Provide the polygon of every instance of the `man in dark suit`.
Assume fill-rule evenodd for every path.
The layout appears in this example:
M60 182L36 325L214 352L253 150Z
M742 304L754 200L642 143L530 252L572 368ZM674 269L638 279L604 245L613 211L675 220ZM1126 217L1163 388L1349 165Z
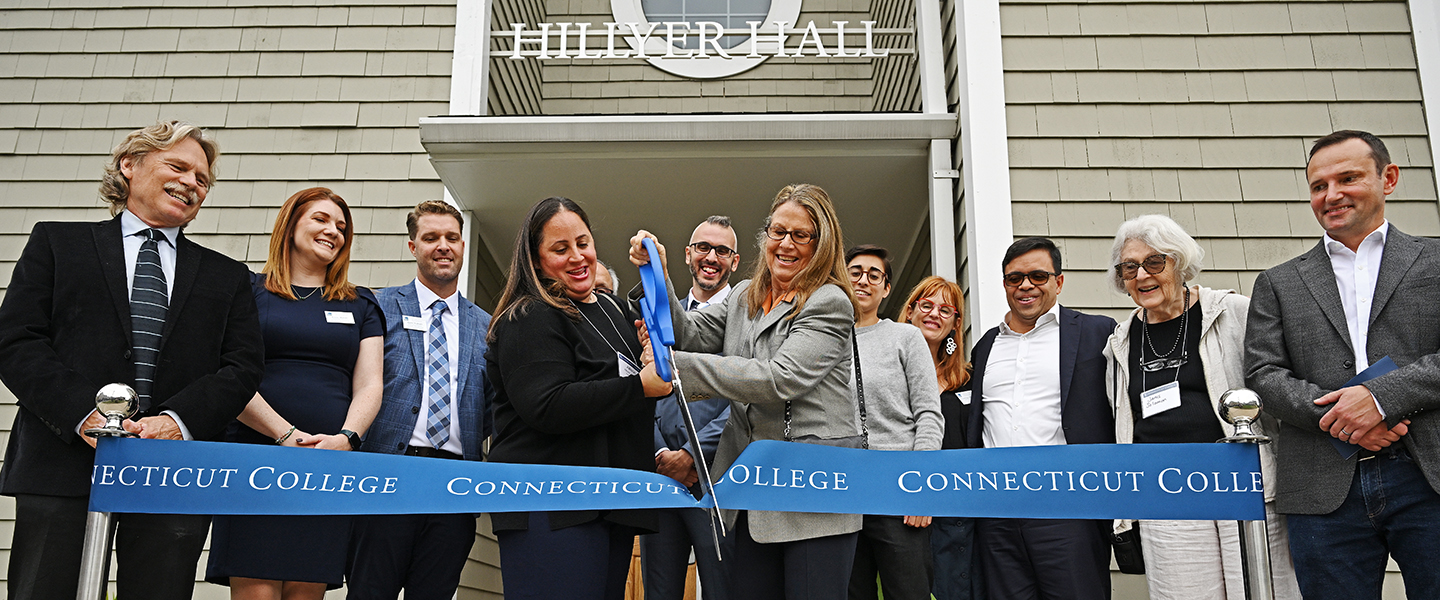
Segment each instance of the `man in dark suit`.
M728 535L721 540L722 561L717 557L712 536L709 512L703 509L671 509L659 511L658 532L640 537L645 596L651 600L682 600L685 590L687 566L693 550L704 600L724 600L729 597L729 566L732 562L733 542ZM720 436L730 415L730 401L721 397L689 403L701 449L692 448L678 404L672 396L656 403L655 425L656 471L688 485L695 494L700 492L695 461L701 456L712 465ZM683 303L687 311L722 303L731 291L727 280L739 264L736 235L727 216L711 216L694 230L685 251L685 261L692 274L692 288Z
M413 282L381 290L377 296L386 320L383 404L361 447L363 451L449 459L481 460L484 440L492 431L490 401L494 394L484 369L485 336L492 317L460 294L458 284L465 251L462 214L443 201L425 201L407 215L408 248L417 261L417 276ZM474 513L366 516L357 518L353 535L348 599L397 599L403 587L407 600L449 600L454 594L476 534Z
M181 233L206 198L218 149L203 129L171 120L130 133L112 152L100 191L117 217L100 223L37 223L17 264L0 310L0 378L17 399L19 405L0 475L0 493L16 497L16 517L8 577L9 599L75 598L95 443L80 431L104 424L94 405L97 389L114 381L133 385L139 396L139 413L125 427L143 438L216 440L256 393L263 368L263 344L247 269L240 263L196 244ZM209 516L128 514L117 515L118 596L132 598L188 599L192 596L196 563L208 531Z
M1060 251L1049 238L1032 237L1015 241L1002 259L1009 311L1001 325L989 330L975 345L969 447L1001 447L1074 444L1114 443L1114 420L1105 387L1103 346L1117 324L1109 317L1081 313L1057 305L1063 282ZM977 546L981 551L990 596L1010 600L1106 599L1110 598L1108 520L982 519L977 522Z
M1263 397L1267 411L1281 419L1278 443L1277 511L1287 515L1290 545L1300 588L1306 598L1379 599L1388 555L1400 566L1409 598L1440 598L1440 438L1440 303L1436 302L1440 273L1440 241L1406 235L1384 219L1385 197L1393 192L1400 176L1382 141L1367 132L1338 131L1314 142L1306 170L1312 209L1325 232L1320 244L1304 254L1262 273L1256 280L1247 326L1246 383ZM1399 369L1350 387L1349 380L1388 355ZM1335 440L1357 444L1339 452Z

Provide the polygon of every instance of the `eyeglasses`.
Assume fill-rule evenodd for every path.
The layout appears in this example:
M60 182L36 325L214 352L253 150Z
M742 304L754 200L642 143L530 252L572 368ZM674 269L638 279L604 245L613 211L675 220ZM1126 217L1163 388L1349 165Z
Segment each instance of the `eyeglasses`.
M812 242L818 236L815 233L801 230L784 230L772 225L765 228L765 233L771 240L780 241L789 235L793 243L800 245L806 245Z
M1114 266L1115 271L1120 278L1127 281L1135 279L1138 275L1138 271L1142 266L1147 273L1154 275L1161 273L1166 268L1168 255L1164 254L1154 254L1144 259L1143 263L1138 263L1131 261L1122 262Z
M1017 272L1006 273L1003 277L1004 284L1008 287L1018 287L1028 278L1031 283L1036 286L1041 286L1046 284L1052 276L1058 277L1061 274L1040 270L1036 270L1027 273Z
M957 313L956 307L948 304L937 304L928 300L919 300L912 305L918 312L928 314L934 313L943 319L949 319L954 317Z
M871 268L867 271L862 268L857 266L849 269L849 276L852 283L858 283L863 278L867 279L871 284L878 285L883 284L887 278L884 272L877 268Z
M712 245L707 242L700 241L689 244L688 246L693 249L698 256L705 256L713 250L718 258L727 258L736 252L730 247L722 245Z

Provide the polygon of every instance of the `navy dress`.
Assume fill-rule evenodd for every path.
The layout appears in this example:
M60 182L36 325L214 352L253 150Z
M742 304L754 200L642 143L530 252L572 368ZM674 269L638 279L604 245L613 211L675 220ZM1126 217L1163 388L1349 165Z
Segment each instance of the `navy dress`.
M336 434L342 428L351 403L353 371L362 339L384 335L383 315L371 291L359 288L355 301L325 301L321 290L296 286L293 290L301 300L288 300L266 290L263 275L252 275L252 284L265 342L265 370L259 393L275 411L303 432L315 434ZM346 516L218 516L214 517L206 581L227 586L230 577L326 583L332 590L342 583L352 518ZM235 421L227 433L227 442L273 444L274 440Z

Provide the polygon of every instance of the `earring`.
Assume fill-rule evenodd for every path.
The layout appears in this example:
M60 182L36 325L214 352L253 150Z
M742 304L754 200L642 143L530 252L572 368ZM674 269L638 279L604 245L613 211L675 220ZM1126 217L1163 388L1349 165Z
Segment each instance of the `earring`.
M944 350L947 355L953 355L956 351L958 346L954 338L953 333L947 337L945 341L945 346Z

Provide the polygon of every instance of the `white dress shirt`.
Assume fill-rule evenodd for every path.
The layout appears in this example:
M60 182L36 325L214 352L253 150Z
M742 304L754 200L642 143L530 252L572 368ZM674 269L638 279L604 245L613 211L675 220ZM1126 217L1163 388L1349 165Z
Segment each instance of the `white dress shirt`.
M127 294L133 291L133 281L139 252L146 238L138 233L152 228L127 209L120 214L121 235L126 268L126 278ZM180 231L179 227L157 228L166 235L166 243L157 243L157 249L160 256L161 268L165 275L168 299L173 295L177 249L176 244ZM180 430L184 440L193 440L192 436L178 414L170 410L164 410L161 414L170 416L175 422ZM84 419L75 428L76 433L83 435Z
M1066 444L1062 426L1059 364L1060 344L1059 303L1039 318L1034 328L1025 333L1016 333L1002 320L986 365L981 396L984 406L983 442L985 447L1037 446Z
M1388 220L1385 220L1377 229L1366 236L1357 247L1357 251L1352 251L1342 243L1331 238L1328 233L1323 236L1324 246L1329 256L1344 311L1349 336L1351 340L1355 372L1360 373L1370 366L1368 355L1368 331L1373 299L1388 232ZM1384 417L1384 411L1376 400L1376 407Z
M731 286L727 282L726 285L719 290L707 301L699 301L695 299L694 294L693 287L684 300L683 307L686 311L695 310L722 303L732 290Z
M448 308L440 318L446 339L446 349L450 371L449 388L451 416L449 427L449 439L438 449L463 456L459 418L457 383L459 360L459 336L458 314L461 296L458 290L444 300ZM421 393L421 408L408 445L420 447L432 447L426 430L430 399L425 392L428 363L428 354L422 352ZM424 335L424 348L428 348L433 338L429 332L429 325L435 316L431 305L440 297L416 279L413 284L417 292L417 298L426 328Z

